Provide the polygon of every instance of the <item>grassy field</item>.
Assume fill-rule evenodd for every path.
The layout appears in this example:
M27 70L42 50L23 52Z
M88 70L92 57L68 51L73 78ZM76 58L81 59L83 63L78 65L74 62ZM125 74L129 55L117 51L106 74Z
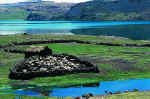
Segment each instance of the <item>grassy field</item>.
M102 96L104 97L98 96L92 97L89 99L150 99L150 92L149 91L147 92L132 92L120 94L113 95L107 96Z
M53 50L53 53L65 53L73 55L75 55L81 59L89 61L95 64L99 67L100 73L86 73L72 74L61 76L52 77L38 78L33 79L28 81L12 80L8 79L9 69L11 67L18 62L24 59L24 55L20 54L5 53L1 48L0 51L0 68L1 66L0 73L0 93L6 93L1 89L6 88L11 88L14 90L35 90L36 88L40 88L39 92L43 90L51 90L51 86L59 87L63 87L77 85L81 85L89 83L94 83L106 80L119 80L131 78L150 78L150 74L149 70L150 66L150 49L147 47L140 48L132 47L117 47L97 45L86 44L68 43L62 43L58 44L43 44L31 45L34 46L47 46ZM124 38L116 37L110 36L112 37L100 36L78 36L72 35L68 36L56 35L10 35L6 36L0 36L0 45L5 45L10 44L13 42L35 41L44 40L58 40L62 39L66 40L70 40L70 39L87 41L94 42L106 42L116 44L127 44L125 43L134 44L146 44L150 43L150 41L137 41L131 40ZM16 46L11 49L21 49L23 50L29 47L29 45L25 45L27 46ZM20 86L20 83L24 83L27 85L25 86ZM115 99L115 98L107 98L110 99ZM121 98L117 98L116 99L120 99Z
M16 34L18 35L0 35L0 41L1 41L0 45L5 45L9 43L16 42L30 41L41 40L61 40L59 39L64 40L68 40L72 39L77 40L89 41L94 42L103 42L107 43L122 44L127 44L125 43L134 44L149 44L150 42L150 41L136 40L131 40L126 38L111 36L94 36L78 35L52 35L48 34L40 35L41 34L37 35L22 35Z
M21 95L23 96L19 95L17 95L7 94L9 95L5 94L5 96L4 94L0 95L0 99L58 99L54 97L53 98L47 97L41 97L29 96L25 96Z
M149 99L150 97L150 92L148 91L146 92L131 92L120 94L108 95L102 96L98 95L93 97L88 98L91 99ZM74 99L70 97L59 98L61 97L57 98L59 97L44 97L40 96L42 97L28 96L22 96L24 95L20 96L18 95L14 95L8 94L10 95L0 95L1 96L0 99Z

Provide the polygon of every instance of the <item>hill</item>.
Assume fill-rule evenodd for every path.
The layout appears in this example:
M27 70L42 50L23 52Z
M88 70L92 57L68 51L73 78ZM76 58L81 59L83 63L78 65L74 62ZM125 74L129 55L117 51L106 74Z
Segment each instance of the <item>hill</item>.
M148 0L94 0L92 1L79 3L75 4L71 3L58 3L47 1L27 2L20 3L14 4L0 5L0 20L15 19L20 19L33 21L38 20L42 21L49 20L79 20L98 21L130 21L141 20L145 21L146 20L150 20L150 1Z
M95 0L93 1L87 2L78 4L72 7L71 9L67 14L67 19L72 20L99 20L97 21L106 20L117 20L121 21L126 20L150 20L150 1L148 0Z
M10 4L0 5L0 20L6 20L10 19L12 20L16 19L19 20L17 19L21 20L19 19L26 20L50 20L54 18L55 20L55 17L61 16L63 15L64 17L64 13L66 13L70 8L73 4L69 3L58 3L47 1L41 1L39 2L21 2L23 3Z

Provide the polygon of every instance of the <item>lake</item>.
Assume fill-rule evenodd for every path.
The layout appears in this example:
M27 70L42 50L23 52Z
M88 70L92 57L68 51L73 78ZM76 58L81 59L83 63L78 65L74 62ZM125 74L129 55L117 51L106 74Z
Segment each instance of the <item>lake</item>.
M97 84L84 86L69 87L63 88L58 88L54 87L54 88L49 86L45 86L29 85L20 84L16 85L11 85L11 88L0 89L1 92L4 92L1 90L7 90L7 92L10 92L17 95L21 95L36 96L41 96L41 94L43 94L47 96L54 96L61 97L72 96L70 97L82 96L84 94L93 93L95 95L103 95L107 94L105 92L106 89L109 92L116 93L114 92L120 91L122 94L125 91L133 91L135 88L139 90L140 91L150 91L150 79L128 79L130 80L125 80L107 81L103 81ZM6 91L4 91L5 93L6 95Z
M0 35L17 34L25 33L34 34L56 34L75 35L98 35L113 36L117 36L124 37L136 40L150 40L150 21L139 21L133 22L135 21L114 22L98 22L80 21L0 21Z

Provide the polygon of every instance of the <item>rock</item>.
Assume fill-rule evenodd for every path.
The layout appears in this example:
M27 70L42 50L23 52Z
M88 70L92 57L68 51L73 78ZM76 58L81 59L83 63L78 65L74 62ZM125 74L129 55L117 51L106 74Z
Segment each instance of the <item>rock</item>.
M82 98L87 99L91 98L90 97L88 94L84 94L83 93Z
M110 92L107 94L111 95L114 93Z
M83 94L82 97L85 98L89 96L87 94Z
M29 35L31 34L26 33L23 33L23 35Z
M129 90L125 90L124 93L126 93L131 92Z
M43 46L45 47L41 46L31 46L30 49L29 47L25 53L25 58L28 58L35 55L39 55L42 56L47 55L51 55L52 54L52 50L49 48L47 47L49 46Z
M106 90L104 90L105 94L108 94L108 91Z
M138 92L139 90L135 88L134 87L133 92Z
M118 91L113 94L120 94L122 92Z
M10 68L10 72L9 77L11 79L21 79L25 80L30 79L35 77L39 77L54 76L67 74L72 73L76 73L93 72L99 72L98 68L94 65L86 61L82 61L75 56L64 54L44 54L44 55L40 53L41 54L34 55L27 58L22 62L18 64L17 63L14 67ZM35 52L37 52L36 49ZM41 50L44 51L46 50ZM39 52L41 52L40 50Z
M81 99L80 96L78 96L73 99Z
M88 93L88 96L93 97L94 95L92 93Z
M0 66L3 66L3 63L0 62Z

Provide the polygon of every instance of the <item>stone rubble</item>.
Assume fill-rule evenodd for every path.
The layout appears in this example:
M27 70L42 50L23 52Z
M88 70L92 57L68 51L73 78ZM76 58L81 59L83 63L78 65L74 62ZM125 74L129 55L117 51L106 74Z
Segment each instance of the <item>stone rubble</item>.
M52 71L59 70L57 69L62 70L66 70L70 71L74 69L86 68L86 66L87 65L83 64L82 65L75 61L75 59L68 59L67 60L68 56L62 55L58 56L60 57L52 56L49 55L44 57L40 56L33 56L25 60L25 61L20 69L17 69L17 72L29 72L36 71L40 70L38 71L43 71L47 72L51 70Z

